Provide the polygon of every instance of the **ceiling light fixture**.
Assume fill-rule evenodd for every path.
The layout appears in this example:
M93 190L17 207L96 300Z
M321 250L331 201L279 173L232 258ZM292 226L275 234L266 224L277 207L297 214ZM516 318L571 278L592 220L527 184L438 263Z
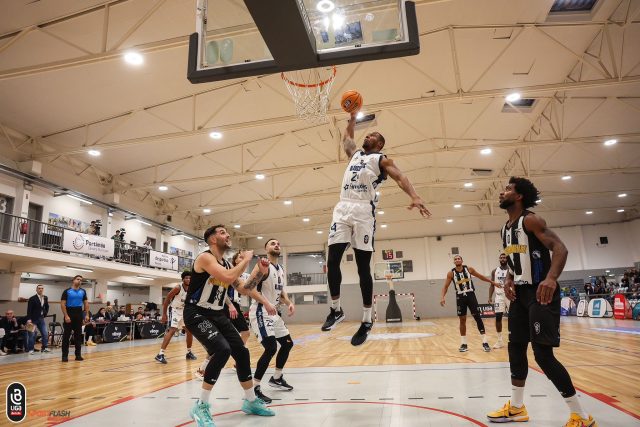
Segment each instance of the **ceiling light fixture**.
M184 239L191 240L193 240L193 238L189 236L185 235L183 235Z
M255 177L257 180L263 180L265 179L265 175L263 174L256 174Z
M492 153L492 149L488 148L484 148L486 149L483 149L479 152L483 155L488 155Z
M627 194L625 193L620 193L619 195L618 193L618 198L622 198L627 197Z
M154 278L146 276L139 275L135 276L140 279L149 280L154 280Z
M565 175L564 177L563 175L561 179L565 181L573 179L571 178L573 177L569 175Z
M241 228L241 225L239 224L236 224L235 223L234 228L238 229Z
M463 206L460 204L454 204L453 207L457 209L457 208L461 208Z
M75 270L86 272L93 272L93 270L85 268L69 266L66 266L66 269Z
M256 237L258 240L262 240L263 238L263 236L258 236Z
M464 182L464 187L469 188L471 188L473 185L474 184L470 182L466 182L465 184Z
M309 222L310 220L310 218L305 218L307 217L303 218L303 222Z
M203 213L207 214L211 213L211 209L208 208L204 208L203 211Z
M617 211L618 213L622 213L625 212L625 209L618 209Z
M125 62L131 65L138 66L143 64L144 62L144 58L140 53L132 51L131 51L124 53L124 58Z
M585 214L590 215L594 214L593 213L593 211L586 211Z
M100 156L101 154L101 152L97 150L93 149L89 150L88 149L88 154L95 157L96 156Z
M386 228L389 226L387 224L383 224L382 223L381 228Z
M614 145L618 142L617 139L611 139L604 141L604 145L606 146L610 146Z
M221 139L223 135L219 132L214 131L209 133L209 137L212 139Z
M363 118L365 114L361 111L359 111L356 116L356 119L361 119Z
M151 226L151 224L142 220L138 219L136 219L136 221L142 224L149 226Z
M542 199L538 199L537 198L536 203L540 204L538 203L542 203Z
M318 230L317 229L316 234L322 234L322 231Z
M71 194L67 194L67 197L69 197L73 199L89 205L92 205L93 203L89 201L83 199L77 196Z
M328 13L334 10L335 6L334 2L330 0L321 0L317 3L316 7L319 12L324 13Z
M168 190L168 186L162 185L158 187L158 190L162 191L166 191Z
M447 219L446 220L447 223L452 223L453 221L453 219L449 219L451 218Z
M380 215L384 215L385 213L385 211L383 210L379 210L377 213Z
M284 203L284 205L291 205L293 202L290 200L286 200L282 203Z
M516 92L512 93L511 93L506 96L505 99L508 102L513 102L517 101L521 98L521 94Z

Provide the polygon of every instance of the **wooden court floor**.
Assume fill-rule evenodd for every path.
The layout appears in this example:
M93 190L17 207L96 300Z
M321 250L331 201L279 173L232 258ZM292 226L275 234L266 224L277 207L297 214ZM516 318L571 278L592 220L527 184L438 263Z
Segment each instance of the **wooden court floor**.
M186 362L184 337L172 341L166 353L169 363L163 366L153 360L161 341L144 340L133 343L101 344L96 347L86 347L85 361L60 363L60 349L55 349L52 355L8 356L0 358L0 382L4 390L9 382L19 381L27 387L28 416L23 425L48 425L62 421L70 414L73 418L193 379L193 372L205 355L201 346L194 342L194 351L200 360ZM400 326L377 325L371 334L385 334L385 339L370 339L363 347L353 348L347 340L357 327L356 323L343 323L330 333L321 332L318 325L290 325L290 331L296 342L287 365L292 368L430 364L467 364L508 361L506 347L487 353L482 351L480 337L470 317L467 326L469 353L458 353L459 339L457 318L443 318L404 323ZM567 318L561 323L562 343L556 354L569 371L577 388L624 411L640 415L640 323L607 319L589 319ZM261 347L252 336L248 344L253 365L261 353ZM494 319L485 319L491 346L495 341ZM433 334L427 337L402 336L411 333ZM529 366L538 369L530 352ZM127 425L126 420L113 420L119 425Z

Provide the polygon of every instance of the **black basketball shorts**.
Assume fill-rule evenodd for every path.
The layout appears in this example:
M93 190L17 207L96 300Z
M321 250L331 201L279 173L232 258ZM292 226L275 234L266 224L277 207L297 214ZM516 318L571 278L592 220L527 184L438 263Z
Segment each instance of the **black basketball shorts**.
M476 297L475 292L472 291L465 294L456 294L457 316L465 316L467 313L467 307L472 315L478 314L478 302Z
M537 285L515 285L516 295L516 300L511 303L508 320L509 338L510 342L517 342L522 343L535 342L539 344L556 347L560 346L560 291L558 286L549 305L542 305L536 301Z

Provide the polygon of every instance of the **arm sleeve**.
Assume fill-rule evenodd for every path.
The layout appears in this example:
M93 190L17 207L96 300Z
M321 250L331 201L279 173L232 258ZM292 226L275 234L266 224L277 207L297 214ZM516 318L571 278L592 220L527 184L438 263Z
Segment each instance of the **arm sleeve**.
M85 290L83 288L83 299L81 300L86 301L88 299L87 296L87 294Z
M61 297L61 300L67 300L68 298L68 291L66 288Z

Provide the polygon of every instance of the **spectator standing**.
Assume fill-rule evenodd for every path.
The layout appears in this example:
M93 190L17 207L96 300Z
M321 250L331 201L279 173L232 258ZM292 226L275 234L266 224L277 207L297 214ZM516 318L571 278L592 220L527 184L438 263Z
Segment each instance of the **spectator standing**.
M27 317L39 331L42 337L41 352L49 352L47 347L48 341L48 331L46 325L45 318L48 314L49 308L48 297L44 293L44 285L37 285L36 290L36 294L29 298L27 306ZM33 336L35 339L35 332Z

